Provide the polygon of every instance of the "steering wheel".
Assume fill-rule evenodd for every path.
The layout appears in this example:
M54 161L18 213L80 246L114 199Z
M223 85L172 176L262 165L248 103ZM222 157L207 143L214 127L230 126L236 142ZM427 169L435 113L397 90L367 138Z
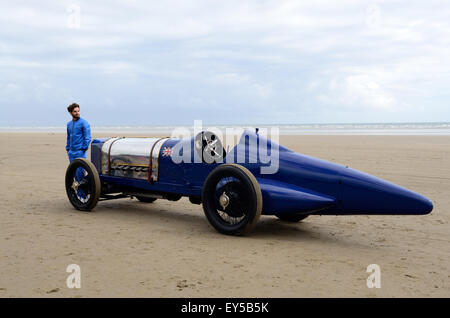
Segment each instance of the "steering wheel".
M225 151L222 144L220 140L213 132L209 131L204 131L196 135L195 142L195 146L199 155L202 157L203 162L210 164L215 162L216 163L222 162L225 155Z

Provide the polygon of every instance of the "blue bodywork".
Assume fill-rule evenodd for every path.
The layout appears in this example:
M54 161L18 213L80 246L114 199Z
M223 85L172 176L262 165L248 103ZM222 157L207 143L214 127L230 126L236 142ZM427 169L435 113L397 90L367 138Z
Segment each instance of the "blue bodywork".
M267 215L289 213L301 214L344 215L366 214L375 215L392 215L427 214L431 212L433 208L432 202L424 196L386 181L348 167L294 152L280 145L276 144L255 132L245 131L238 144L225 155L224 163L237 162L252 172L259 184L263 199L263 205L262 214ZM156 193L169 193L192 197L201 197L203 184L209 173L221 163L173 163L171 156L159 155L159 179L154 183L144 180L99 174L103 185L108 184L117 187L130 187ZM270 165L263 162L259 156L257 146L263 142L268 144L268 148L278 152L279 163L277 172L273 174L261 174L261 167ZM94 139L91 146L91 160L99 172L101 164L101 148L106 139ZM194 137L182 139L170 138L164 143L164 147L173 147L180 143L190 143L191 155L192 162L197 154L194 148ZM245 151L245 162L238 162L237 150L241 146ZM257 143L248 141L257 139Z

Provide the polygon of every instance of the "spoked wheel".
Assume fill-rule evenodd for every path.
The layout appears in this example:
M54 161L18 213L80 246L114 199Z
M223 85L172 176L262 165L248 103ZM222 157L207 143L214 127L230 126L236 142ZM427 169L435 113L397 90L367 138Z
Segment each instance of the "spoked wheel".
M136 196L136 200L137 198L140 202L147 203L153 203L156 199L157 198L146 197L140 196Z
M92 163L82 158L79 158L72 161L68 167L66 172L65 181L66 192L70 202L76 209L84 211L91 211L96 205L100 197L101 185L99 176L96 168Z
M258 183L256 179L250 171L244 167L236 164L223 164L214 169L208 176L203 187L202 196L203 210L208 220L211 224L218 232L229 235L244 235L250 232L254 227L259 219L262 209L262 194Z
M276 214L277 217L281 220L286 222L290 222L294 223L299 222L303 220L310 215L306 214Z
M213 132L209 131L205 131L198 134L195 139L195 146L197 150L199 155L205 163L211 164L212 163L217 163L222 162L225 155L225 151L222 144L220 140Z

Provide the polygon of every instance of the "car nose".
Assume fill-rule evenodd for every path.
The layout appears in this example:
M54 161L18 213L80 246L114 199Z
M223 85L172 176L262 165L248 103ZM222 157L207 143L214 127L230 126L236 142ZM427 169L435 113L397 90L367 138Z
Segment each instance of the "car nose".
M349 168L344 168L341 174L342 200L342 209L345 214L402 214L406 215L410 214L417 215L427 214L431 212L433 208L433 204L427 197L407 189L365 173Z

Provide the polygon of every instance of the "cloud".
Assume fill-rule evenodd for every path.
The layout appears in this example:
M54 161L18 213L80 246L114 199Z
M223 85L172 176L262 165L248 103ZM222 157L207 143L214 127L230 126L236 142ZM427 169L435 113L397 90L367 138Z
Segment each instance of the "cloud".
M450 120L448 84L450 80L450 23L448 19L449 4L438 0L409 2L395 1L303 1L294 0L214 1L209 0L152 2L146 1L57 1L44 0L34 4L26 0L0 4L0 66L2 70L0 81L0 109L9 108L8 114L0 120L0 125L5 125L13 119L25 125L32 120L22 114L36 104L50 111L76 100L83 102L83 108L96 122L132 124L167 124L174 120L164 112L179 113L179 120L189 124L194 118L217 121L217 125L241 121L287 122L310 121L319 122L339 120L354 121L381 120ZM41 119L56 125L65 114L46 113ZM128 112L120 115L103 111L104 106L113 107L126 106ZM79 21L79 27L73 27L73 21Z
M335 78L330 81L328 87L328 94L320 94L318 98L319 101L325 104L331 104L345 108L361 109L365 107L383 110L393 110L401 105L398 100L396 100L372 78L366 75L349 75L342 79Z

